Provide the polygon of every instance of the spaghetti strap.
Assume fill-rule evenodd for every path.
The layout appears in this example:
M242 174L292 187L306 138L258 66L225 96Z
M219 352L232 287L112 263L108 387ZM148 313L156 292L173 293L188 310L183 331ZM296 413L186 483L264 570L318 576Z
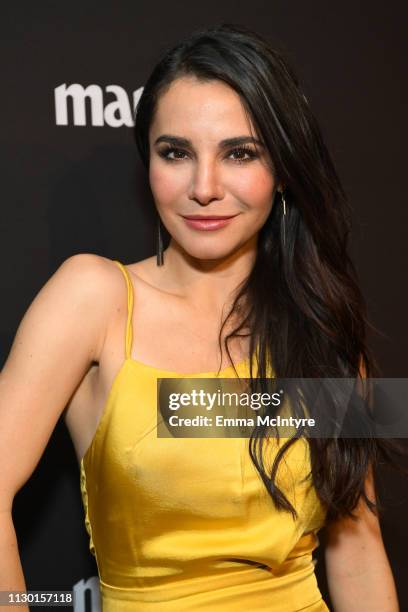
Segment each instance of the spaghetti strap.
M125 277L126 282L127 286L127 319L125 339L125 358L128 359L131 357L131 352L133 335L132 324L133 302L133 286L128 272L125 266L121 262L117 260L113 260L118 266L122 271Z

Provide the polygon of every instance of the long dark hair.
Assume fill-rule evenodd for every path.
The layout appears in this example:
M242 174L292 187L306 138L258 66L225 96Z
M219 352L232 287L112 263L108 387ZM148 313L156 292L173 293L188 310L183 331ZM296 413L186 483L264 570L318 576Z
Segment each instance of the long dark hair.
M286 207L285 224L282 206L274 205L268 219L259 234L256 261L248 277L241 286L233 305L220 330L220 347L222 330L243 299L248 306L245 317L225 339L225 347L231 361L228 341L246 328L250 330L250 364L255 354L258 378L268 378L268 364L272 363L274 374L281 378L358 378L363 370L367 378L379 376L379 368L367 345L366 337L368 322L365 303L360 291L356 272L347 250L351 224L350 207L317 123L296 76L281 52L273 48L260 36L238 25L225 24L194 33L185 41L166 52L154 69L145 86L135 112L135 140L145 168L149 166L149 131L160 95L177 78L190 75L202 80L221 80L237 92L258 134L269 151L275 177L283 184ZM327 510L326 520L330 521L346 515L352 516L361 495L370 509L376 513L381 508L367 497L364 484L369 468L383 458L393 465L393 441L372 438L333 438L309 438L313 485ZM250 455L277 508L290 511L295 518L298 513L275 482L278 465L287 449L298 439L297 435L287 441L277 454L270 474L265 466L262 451L266 433L263 427L255 429L251 438ZM251 384L256 387L251 366Z

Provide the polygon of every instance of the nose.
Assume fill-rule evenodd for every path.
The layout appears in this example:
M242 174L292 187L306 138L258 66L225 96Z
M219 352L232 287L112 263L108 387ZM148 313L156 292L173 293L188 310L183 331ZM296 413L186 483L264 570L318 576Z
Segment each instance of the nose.
M196 164L192 178L189 194L189 199L193 200L204 206L209 204L214 201L223 199L224 195L224 191L218 169L217 170L216 163L212 160L200 160Z

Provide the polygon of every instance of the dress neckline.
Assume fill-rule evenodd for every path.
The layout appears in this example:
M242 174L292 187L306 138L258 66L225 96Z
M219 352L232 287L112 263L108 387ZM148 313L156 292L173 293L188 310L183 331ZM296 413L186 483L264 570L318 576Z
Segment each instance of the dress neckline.
M203 378L207 377L212 378L216 375L221 376L225 373L234 370L231 365L224 368L218 373L213 371L203 372L187 373L187 374L155 367L135 359L131 357L127 357L122 363L114 378L106 398L103 409L93 436L89 445L79 461L81 471L82 471L84 462L99 433L102 428L104 422L114 389L117 385L119 380L122 376L129 362L133 367L142 368L156 374L156 377L160 378L157 374L164 374L164 377L191 378L198 377ZM245 365L249 363L249 357L241 361L234 365L238 371L243 369Z
M178 377L203 377L208 376L212 377L216 375L221 375L226 372L233 370L233 366L231 365L227 366L219 371L194 372L192 373L183 373L166 369L161 368L154 366L133 358L129 357L125 360L132 363L145 369L153 371L162 373L170 376L172 375ZM236 369L242 368L244 365L249 364L249 356L243 360L235 364Z

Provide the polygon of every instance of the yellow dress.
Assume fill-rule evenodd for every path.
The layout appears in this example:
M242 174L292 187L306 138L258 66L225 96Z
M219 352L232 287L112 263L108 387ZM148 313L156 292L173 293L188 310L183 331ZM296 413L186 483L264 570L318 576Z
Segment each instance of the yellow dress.
M277 511L248 453L249 438L158 438L156 434L157 419L156 396L157 378L209 378L217 376L212 372L185 375L152 367L131 358L132 332L133 286L125 266L116 260L125 277L128 293L128 312L125 341L125 359L115 378L94 437L80 464L80 483L90 550L97 562L103 612L175 612L188 611L225 612L293 612L297 611L320 612L329 610L323 600L316 581L312 552L319 543L317 532L324 524L325 512L310 482L299 482L311 471L308 444L301 438L290 448L278 482L298 513L298 519L294 520L289 512ZM237 365L240 377L250 376L248 361ZM220 372L222 378L236 377L231 365Z

